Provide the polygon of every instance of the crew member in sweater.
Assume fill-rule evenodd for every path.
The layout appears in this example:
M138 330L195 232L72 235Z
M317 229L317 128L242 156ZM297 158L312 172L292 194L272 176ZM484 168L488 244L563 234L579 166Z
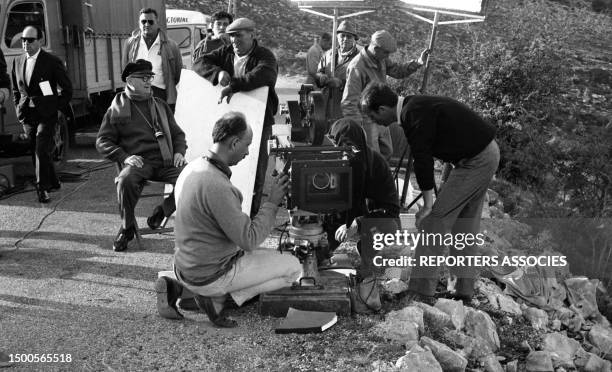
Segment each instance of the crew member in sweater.
M363 93L361 99L361 109L375 122L386 127L397 120L403 129L413 154L415 174L424 198L424 206L416 215L416 227L428 233L453 234L456 239L479 233L481 213L488 186L498 167L500 155L498 146L494 138L497 129L464 104L448 97L424 96L398 97L390 87L382 83L371 83ZM413 298L419 298L430 302L435 293L439 269L434 266L419 265L421 256L443 256L443 246L439 239L433 239L429 244L418 244L415 253L417 266L412 269L408 295ZM478 271L474 266L456 267L457 282L455 298L469 303L473 295L474 284ZM454 165L446 182L434 201L434 157ZM472 256L478 253L474 238L469 241L450 248L450 254L458 256Z
M259 294L289 286L301 276L302 268L297 258L289 254L282 254L275 249L264 249L258 248L274 227L278 207L288 189L288 176L280 175L271 180L271 190L267 201L263 203L256 216L252 219L241 210L242 194L230 181L231 171L229 167L238 164L248 153L248 148L252 141L253 133L242 113L230 112L221 117L215 124L213 130L213 144L208 154L191 162L180 175L176 185L177 215L176 213L174 271L178 281L167 277L159 278L156 285L158 311L161 316L172 319L182 319L175 303L185 288L196 295L194 299L200 310L205 311L212 322L218 327L236 327L236 322L225 317L222 311L228 293L239 306Z
M97 151L108 159L118 163L122 168L116 180L122 225L113 244L114 251L123 251L127 249L128 242L133 239L135 232L135 222L134 209L146 180L160 181L174 184L185 163L184 155L187 147L184 133L177 124L170 108L164 100L153 96L151 86L153 77L152 64L148 61L140 59L127 64L122 74L122 80L126 82L125 91L117 94L103 118L96 142ZM176 209L173 195L169 195L163 203L155 208L152 215L146 221L153 230L159 228L164 218L171 215Z

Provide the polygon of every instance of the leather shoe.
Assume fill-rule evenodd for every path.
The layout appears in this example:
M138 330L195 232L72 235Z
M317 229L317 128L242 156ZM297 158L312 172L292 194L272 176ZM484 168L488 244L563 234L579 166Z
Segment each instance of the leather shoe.
M177 310L176 303L182 291L182 286L176 281L171 278L165 277L161 277L156 280L155 287L157 295L156 302L157 310L160 316L169 319L175 319L180 320L184 318L182 314Z
M49 194L46 190L42 190L38 189L37 190L38 201L41 203L47 203L51 201Z
M196 303L194 298L182 298L178 300L178 308L179 308L185 311L199 311L199 307Z
M134 238L134 234L135 232L133 227L126 229L120 228L120 229L113 243L113 250L117 252L124 251L127 249L128 243L130 241Z
M237 322L224 316L223 312L217 313L212 302L211 298L198 295L195 295L194 299L199 308L206 313L212 323L216 326L222 328L233 328L237 326Z
M147 218L147 223L149 227L153 230L159 229L165 217L163 209L161 206L157 206L154 210L152 215L151 216Z

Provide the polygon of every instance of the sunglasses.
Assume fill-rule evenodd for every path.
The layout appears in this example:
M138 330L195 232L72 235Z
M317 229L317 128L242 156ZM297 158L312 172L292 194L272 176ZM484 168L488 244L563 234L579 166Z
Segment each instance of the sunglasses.
M156 22L153 20L142 20L140 21L142 25L146 25L147 24L152 25Z
M24 42L31 43L37 40L37 38L31 37L21 37L21 41Z

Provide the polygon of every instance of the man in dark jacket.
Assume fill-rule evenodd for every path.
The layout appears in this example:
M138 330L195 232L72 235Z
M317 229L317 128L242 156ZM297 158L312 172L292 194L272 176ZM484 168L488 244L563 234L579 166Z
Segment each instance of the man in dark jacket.
M269 49L259 46L255 38L255 23L247 18L238 18L227 27L226 32L230 37L231 45L224 46L200 57L194 62L193 70L208 80L214 85L219 84L223 87L219 102L225 98L229 101L234 92L249 91L265 86L269 88L265 113L263 133L261 139L251 212L251 217L255 216L260 206L268 160L267 148L266 144L272 132L272 126L278 106L278 98L274 89L277 77L278 70L276 58Z
M25 26L21 37L24 53L13 59L12 80L12 87L18 118L24 128L26 138L29 138L36 172L36 184L39 203L46 203L50 201L48 192L60 188L60 183L55 171L52 156L53 142L58 116L58 110L68 105L72 96L72 86L63 62L58 58L41 49L42 31L34 26Z
M198 43L193 52L192 57L192 62L195 62L201 55L212 52L214 50L230 44L229 36L226 33L226 29L233 21L233 17L230 13L223 11L218 11L211 16L212 26L212 35L209 35Z
M371 83L363 93L360 102L361 109L377 124L387 126L394 122L399 122L408 140L414 159L414 168L417 180L424 197L424 205L416 215L416 227L426 233L441 234L444 238L444 243L433 237L432 242L417 245L415 254L416 264L412 271L409 286L410 296L428 302L432 300L438 279L438 266L421 265L421 257L443 256L445 245L451 245L450 254L464 259L478 254L477 246L485 241L474 237L479 233L481 213L488 186L497 169L500 155L498 146L494 138L496 129L466 105L448 97L424 96L398 97L391 88L382 83ZM451 267L458 278L454 298L469 302L473 296L475 279L478 273L476 265ZM434 158L452 163L454 167L434 203ZM447 233L452 233L452 243L447 243ZM468 239L470 233L473 237Z
M122 225L113 244L114 251L123 251L127 249L128 242L133 239L136 227L134 209L142 190L142 184L147 180L152 180L175 183L185 163L184 156L187 147L184 133L177 124L170 108L166 102L159 98L153 96L151 86L153 78L152 64L148 61L141 59L127 64L122 74L122 79L126 84L125 91L117 94L106 113L101 124L97 138L96 145L98 152L106 158L121 165L121 170L116 180L118 198L122 220ZM176 209L174 195L164 199L163 204L156 207L152 215L147 221L150 228L154 229L159 228L164 218L170 216Z

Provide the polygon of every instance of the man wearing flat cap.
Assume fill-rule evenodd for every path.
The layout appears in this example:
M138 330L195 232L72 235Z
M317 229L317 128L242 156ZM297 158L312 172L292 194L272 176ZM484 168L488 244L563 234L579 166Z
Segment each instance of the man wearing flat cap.
M105 114L97 138L96 145L98 152L106 158L119 164L121 169L116 182L122 225L113 243L113 250L118 251L126 251L128 242L133 239L136 227L134 209L140 195L144 182L148 180L175 183L185 163L184 155L187 147L184 133L177 124L170 108L164 100L153 96L151 87L154 75L151 62L142 59L127 64L122 74L122 79L126 84L124 92L118 93ZM170 216L176 209L173 193L160 205L156 207L147 222L151 229L160 228L163 218Z
M367 143L372 149L381 153L387 160L391 157L393 150L390 133L387 127L380 126L361 114L358 106L361 94L368 84L373 81L385 83L387 75L397 79L404 79L419 69L425 62L429 53L427 49L422 52L418 60L413 60L406 63L397 63L390 60L389 56L397 50L397 43L388 31L383 30L374 32L371 38L370 44L359 53L348 65L346 84L343 94L341 106L344 117L356 120L362 124L366 133Z
M255 216L260 206L268 160L267 147L267 142L272 132L272 127L279 102L274 88L276 82L278 70L276 58L270 50L259 45L255 37L255 23L248 18L240 18L235 20L225 29L230 38L231 45L227 45L206 54L201 55L194 63L193 70L201 76L208 80L214 85L220 84L223 88L220 95L219 104L225 97L229 101L234 93L250 91L265 86L269 87L260 146L251 211L251 217Z
M318 66L318 71L316 75L316 83L321 89L327 100L326 117L332 123L343 116L341 108L341 101L346 82L347 67L352 59L359 54L361 47L357 46L356 41L360 38L356 32L354 24L347 20L343 20L339 25L337 29L337 39L338 47L336 51L327 51L323 56ZM335 69L334 74L331 73L333 62Z

